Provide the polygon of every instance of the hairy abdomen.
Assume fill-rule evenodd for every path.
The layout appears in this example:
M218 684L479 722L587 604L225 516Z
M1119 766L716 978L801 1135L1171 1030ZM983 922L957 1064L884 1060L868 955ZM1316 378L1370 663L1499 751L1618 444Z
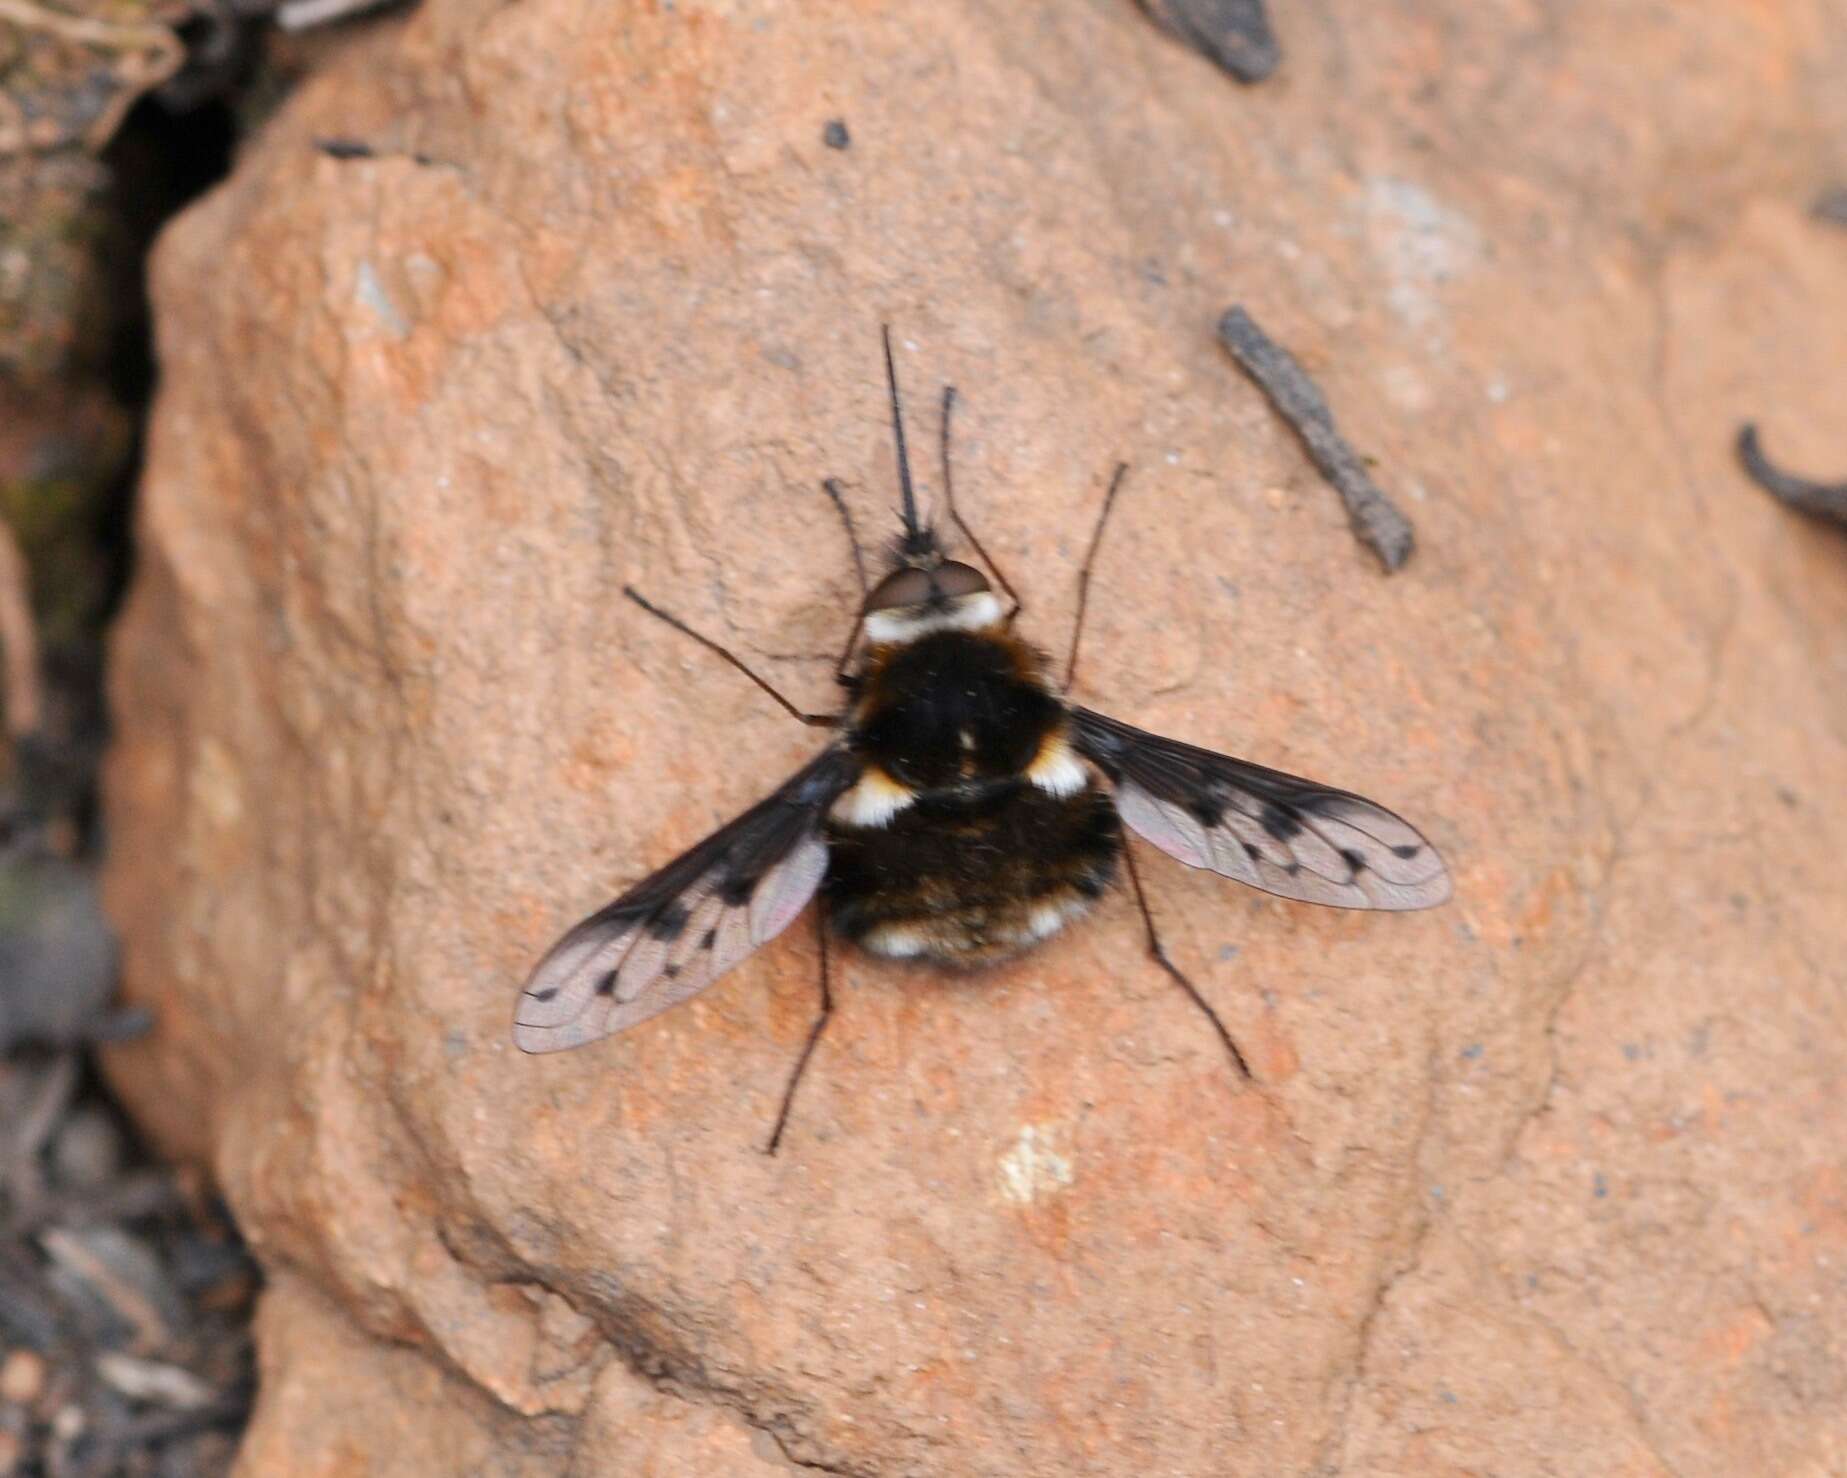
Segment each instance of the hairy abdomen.
M829 826L830 857L823 894L833 928L872 953L966 965L988 963L1021 953L1088 910L1113 879L1122 843L1119 824L1109 797L1092 783L1072 795L1053 795L1028 783L1013 782L974 798L925 796L876 829Z

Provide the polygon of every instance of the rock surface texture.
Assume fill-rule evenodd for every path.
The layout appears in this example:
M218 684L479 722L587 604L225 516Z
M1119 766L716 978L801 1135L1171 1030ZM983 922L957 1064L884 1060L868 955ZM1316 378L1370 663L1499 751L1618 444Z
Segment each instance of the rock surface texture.
M1100 1474L1819 1474L1847 1470L1847 908L1847 541L1751 488L1730 456L1736 423L1753 417L1790 466L1838 466L1847 356L1847 238L1806 209L1847 167L1847 5L1806 0L1550 7L1468 1L1279 9L1282 69L1244 90L1126 5L431 0L345 47L163 240L155 280L164 378L143 498L139 581L115 644L112 902L130 993L163 1029L113 1058L117 1084L172 1149L210 1159L270 1275L245 1473ZM1458 897L1432 915L1367 917L1281 903L1149 856L1143 868L1171 950L1228 1019L1261 1082L1240 1092L1198 1014L1147 960L1129 900L1015 964L963 979L838 956L838 1009L779 1157L759 1152L815 1002L815 944L801 924L692 1004L582 1052L527 1059L507 1037L518 982L559 929L771 788L816 746L743 679L620 599L632 581L820 707L856 586L820 477L836 474L880 538L894 497L876 339L894 323L926 500L934 493L937 389L959 385L957 496L1027 597L1026 631L1062 646L1088 526L1116 457L1135 464L1097 570L1080 699L1142 725L1361 790L1403 810L1445 849ZM1388 579L1213 329L1241 301L1303 361L1417 526L1417 555ZM328 135L369 142L375 158L328 158Z

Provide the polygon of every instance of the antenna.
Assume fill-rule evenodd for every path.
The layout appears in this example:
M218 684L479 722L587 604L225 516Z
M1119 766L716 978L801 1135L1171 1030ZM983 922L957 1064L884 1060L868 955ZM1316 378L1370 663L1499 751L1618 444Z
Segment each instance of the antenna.
M881 328L888 381L902 498L902 515L907 541L915 541L921 533L917 518L914 493L901 414L898 389L892 352L889 325L882 323Z
M943 395L941 418L941 447L944 499L950 518L970 545L975 554L987 567L1011 602L1011 607L1004 617L1004 624L1010 625L1024 605L1014 588L959 513L954 500L950 452L950 434L951 416L958 395L953 385L945 385Z

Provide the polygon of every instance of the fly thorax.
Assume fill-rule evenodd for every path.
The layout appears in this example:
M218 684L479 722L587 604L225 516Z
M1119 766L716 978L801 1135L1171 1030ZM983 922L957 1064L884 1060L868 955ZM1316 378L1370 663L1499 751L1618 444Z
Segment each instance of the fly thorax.
M1066 710L1041 679L1037 654L1010 635L949 627L876 650L867 670L850 742L873 772L910 794L951 798L1022 780L1058 795L1071 794L1086 782L1086 773L1065 738ZM857 815L893 814L883 781L875 781L852 807Z
M875 646L905 644L936 632L951 631L979 631L999 627L1003 610L998 598L992 591L982 590L974 593L867 612L862 623L867 642Z

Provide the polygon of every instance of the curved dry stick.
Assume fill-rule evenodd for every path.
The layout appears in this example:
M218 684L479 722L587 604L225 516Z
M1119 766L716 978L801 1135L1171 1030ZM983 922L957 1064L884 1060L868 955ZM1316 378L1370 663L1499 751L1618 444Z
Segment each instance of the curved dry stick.
M1343 499L1355 535L1375 553L1388 573L1399 570L1413 551L1414 537L1411 523L1369 476L1362 462L1339 431L1325 397L1292 354L1269 338L1244 309L1234 305L1223 314L1218 327L1219 340L1295 431L1315 465Z
M1755 424L1746 422L1739 430L1736 441L1736 452L1745 471L1760 486L1787 505L1803 512L1827 518L1847 528L1847 481L1825 484L1798 477L1778 469L1766 457L1761 448Z

